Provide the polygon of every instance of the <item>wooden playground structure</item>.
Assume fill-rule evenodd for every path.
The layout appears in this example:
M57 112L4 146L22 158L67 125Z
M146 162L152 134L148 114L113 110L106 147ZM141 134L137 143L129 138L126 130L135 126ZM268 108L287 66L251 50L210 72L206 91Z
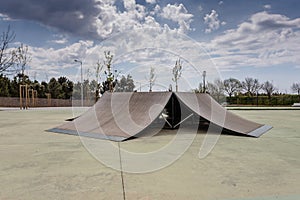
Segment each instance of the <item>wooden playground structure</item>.
M71 103L70 101L69 103L70 99L52 99L52 97L51 93L45 93L44 92L43 97L38 97L38 90L34 89L34 86L29 84L20 84L19 87L19 97L18 101L13 105L18 106L19 106L21 110L26 110L30 108L37 107L52 107L69 106L73 106L73 101L71 98ZM90 100L89 96L92 95L87 92L85 102L90 102L91 98ZM76 104L76 100L75 103L77 106L78 102L80 101L78 100L77 104ZM87 105L91 105L88 103L84 104ZM45 97L47 98L45 100L44 96Z
M47 97L48 106L50 107L51 105L51 94L49 93L45 93L45 94Z
M30 107L34 107L36 106L36 102L38 97L37 96L37 90L32 89L28 84L22 84L24 85L20 85L19 89L20 101L20 109L28 109ZM51 94L50 97L51 99ZM49 102L49 97L48 100Z

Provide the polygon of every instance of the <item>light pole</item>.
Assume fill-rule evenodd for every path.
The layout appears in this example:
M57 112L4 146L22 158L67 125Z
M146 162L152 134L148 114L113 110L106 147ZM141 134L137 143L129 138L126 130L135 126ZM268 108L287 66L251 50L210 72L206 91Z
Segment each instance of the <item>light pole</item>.
M202 73L203 79L203 93L206 93L206 84L205 86L206 82L205 80L206 76L206 71L203 71L203 75Z
M82 61L76 59L73 61L80 63L81 71L81 107L83 107L83 78L82 65Z

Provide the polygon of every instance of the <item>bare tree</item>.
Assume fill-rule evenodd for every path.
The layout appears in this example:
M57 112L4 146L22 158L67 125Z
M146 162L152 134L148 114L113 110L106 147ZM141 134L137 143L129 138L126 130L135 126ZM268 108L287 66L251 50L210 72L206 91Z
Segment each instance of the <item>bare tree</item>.
M229 99L230 98L236 93L240 91L241 87L241 85L240 81L234 78L231 78L224 80L223 84L224 86L224 91L229 95Z
M297 92L297 93L299 97L299 103L300 101L300 83L293 83L291 87L291 88L293 92Z
M173 74L172 82L173 81L174 81L176 86L176 92L178 92L178 81L181 76L182 72L182 63L179 58L177 61L176 59L176 62L172 72Z
M300 83L293 83L291 87L291 88L293 92L297 92L298 95L300 95Z
M262 88L267 94L269 99L271 99L271 95L273 94L276 89L274 85L272 85L274 84L268 81L267 81L263 84Z
M115 84L115 73L113 72L117 72L116 70L114 71L112 69L112 63L113 55L109 52L111 51L105 51L104 54L105 54L104 67L108 68L107 69L107 71L104 71L106 75L106 80L102 85L103 89L102 93L105 93L103 92L108 91L113 92Z
M198 88L192 90L193 92L198 93L204 93L203 90L203 84L200 82L198 86Z
M101 72L103 68L103 66L100 62L99 60L96 64L96 67L94 68L95 72L95 78L98 83L100 83L101 76Z
M95 102L97 102L97 101L100 97L100 93L101 85L100 81L101 77L101 72L103 68L103 65L99 62L101 61L98 61L95 68L95 79L96 83L95 92Z
M49 76L47 72L45 72L45 79L48 83L49 81Z
M11 73L15 71L13 68L15 64L16 54L15 50L9 50L9 44L12 43L16 36L14 32L10 30L10 26L8 26L7 30L1 33L3 34L0 37L0 73L5 73L3 72L10 73Z
M15 52L15 64L16 64L18 69L20 70L20 73L24 78L26 66L31 60L31 58L29 54L28 53L28 46L24 46L22 43L17 49ZM24 84L24 79L23 77L22 83Z
M246 76L245 81L242 82L242 88L249 96L253 96L255 94L260 90L262 86L259 82L258 79L255 79L247 77Z
M215 86L216 84L217 91L220 95L224 95L224 84L222 80L220 79L216 79L214 82Z
M156 68L152 67L150 69L149 80L148 78L149 82L149 92L152 92L152 87L154 86L156 79L157 75L156 77L155 70L155 69Z
M206 92L208 93L212 96L214 96L215 92L216 94L217 89L216 85L214 83L208 82L207 81Z
M214 97L219 103L220 101L220 99L223 95L224 97L224 85L222 80L218 79L217 79L213 82L215 83L207 83L207 89L210 95Z
M107 76L108 87L110 92L114 91L113 90L113 88L114 74L112 72L112 63L113 55L109 52L111 51L106 52L105 50L104 55L105 53L105 57L106 61L105 59L104 64L107 68L107 72L106 70L105 73Z
M16 63L18 67L21 71L21 74L24 74L26 67L26 66L31 60L31 58L29 54L28 53L28 46L23 46L25 45L21 44L20 47L17 48L16 53Z

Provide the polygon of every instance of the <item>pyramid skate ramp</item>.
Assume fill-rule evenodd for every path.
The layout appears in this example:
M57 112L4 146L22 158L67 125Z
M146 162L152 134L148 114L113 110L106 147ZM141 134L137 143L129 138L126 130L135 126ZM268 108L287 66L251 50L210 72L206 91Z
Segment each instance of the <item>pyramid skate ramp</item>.
M95 105L79 117L58 127L48 130L49 131L53 132L84 136L89 137L118 141L122 141L131 137L139 133L149 126L162 112L171 97L172 93L168 92L154 92L150 93L146 92L120 93L117 92L111 93L106 92Z
M222 127L229 131L241 134L250 135L248 136L258 137L273 127L261 124L251 121L245 119L240 117L229 111L224 108L218 103L208 94L199 93L177 92L175 94L179 101L186 105L190 110L214 124L220 127Z
M118 141L122 141L134 136L136 136L152 124L165 110L168 115L165 120L171 128L177 128L187 118L195 114L216 125L228 131L240 134L251 136L258 137L273 127L246 120L238 116L227 110L217 103L210 95L198 93L180 92L173 93L169 92L146 92L120 93L116 92L114 93L105 93L95 105L83 114L73 120L55 128L47 130L53 132L62 133ZM184 109L188 113L181 113Z

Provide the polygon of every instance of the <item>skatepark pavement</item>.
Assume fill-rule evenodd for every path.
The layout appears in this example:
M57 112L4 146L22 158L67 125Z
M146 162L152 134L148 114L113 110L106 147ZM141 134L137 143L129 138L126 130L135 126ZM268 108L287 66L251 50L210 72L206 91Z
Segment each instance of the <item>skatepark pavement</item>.
M226 135L221 135L215 147L205 159L199 159L198 155L201 144L205 136L205 131L200 130L190 147L178 160L171 165L155 172L142 174L136 174L124 173L124 181L126 193L126 199L174 199L229 200L255 200L259 199L268 200L293 200L300 199L300 154L300 110L233 110L234 113L253 121L271 125L273 129L259 138L241 137ZM92 156L81 143L80 137L61 134L51 133L44 131L60 124L62 120L74 117L71 107L52 110L48 109L10 110L0 111L0 188L0 199L90 199L123 199L120 172L107 167ZM164 130L156 136L131 140L120 143L121 147L129 151L146 152L156 149L171 140L173 136L169 130Z

